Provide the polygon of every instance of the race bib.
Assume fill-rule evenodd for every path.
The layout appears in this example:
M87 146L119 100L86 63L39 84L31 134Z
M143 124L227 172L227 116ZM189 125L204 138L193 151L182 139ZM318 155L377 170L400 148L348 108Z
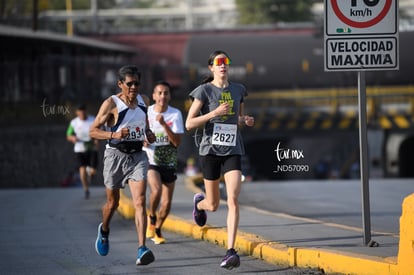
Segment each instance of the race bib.
M83 128L79 127L77 128L79 129L75 129L75 132L78 140L85 142L90 141L91 139L89 135L89 128L81 127Z
M214 145L231 146L235 146L236 144L237 130L237 125L235 124L227 124L215 123L212 138L212 144Z
M128 126L129 132L128 136L125 139L125 140L130 141L144 141L145 139L145 127L146 123L143 121L139 122L137 122Z
M168 135L163 131L161 132L155 132L156 139L155 144L156 146L160 146L169 145L170 143L168 137Z

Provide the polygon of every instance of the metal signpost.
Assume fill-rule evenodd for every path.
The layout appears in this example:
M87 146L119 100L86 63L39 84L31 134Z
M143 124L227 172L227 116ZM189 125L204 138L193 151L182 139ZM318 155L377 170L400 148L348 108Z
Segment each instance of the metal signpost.
M366 94L365 71L386 70L399 70L398 39L398 0L325 0L324 48L325 52L324 57L325 71L329 72L336 71L358 71L358 97L359 119L360 160L361 174L361 182L363 217L364 245L371 245L375 244L371 240L370 212L368 172L367 126L366 107Z

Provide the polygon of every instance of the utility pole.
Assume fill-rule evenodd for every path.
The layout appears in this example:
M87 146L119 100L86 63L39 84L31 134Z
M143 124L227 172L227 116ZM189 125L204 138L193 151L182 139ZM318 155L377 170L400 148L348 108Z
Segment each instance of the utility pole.
M72 0L66 0L66 10L69 15L70 15L67 19L66 23L67 29L67 36L73 36L73 29L72 12Z
M32 21L32 29L33 31L37 31L38 27L38 0L33 0L33 4Z
M93 32L96 33L98 32L98 25L99 27L98 20L98 15L97 13L98 9L97 0L91 0L91 6L92 20Z

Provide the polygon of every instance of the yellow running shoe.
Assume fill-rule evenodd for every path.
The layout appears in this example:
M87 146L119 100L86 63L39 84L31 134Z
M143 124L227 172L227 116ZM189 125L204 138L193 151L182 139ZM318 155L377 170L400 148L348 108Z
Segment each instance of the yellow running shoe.
M146 237L149 238L153 238L155 235L155 226L149 223L148 224L146 232Z
M165 238L161 237L163 236L157 236L156 233L152 239L151 239L154 243L155 244L157 245L162 244L166 242Z

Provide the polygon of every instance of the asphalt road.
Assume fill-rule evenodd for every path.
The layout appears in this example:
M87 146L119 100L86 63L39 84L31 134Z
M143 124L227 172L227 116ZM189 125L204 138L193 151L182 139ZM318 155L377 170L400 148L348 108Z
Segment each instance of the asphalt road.
M224 248L202 241L195 240L167 232L163 232L169 243L156 246L149 240L147 244L154 253L157 261L147 266L135 266L137 239L133 221L124 219L117 213L114 217L111 229L111 249L109 255L105 257L98 256L95 251L94 244L96 237L97 226L100 221L100 209L104 199L104 188L96 187L91 190L91 200L84 200L81 188L73 188L0 190L1 211L0 236L0 274L134 274L138 273L147 274L229 274L230 272L219 267L220 261L224 254ZM322 274L316 271L299 269L273 265L267 263L249 256L241 255L242 265L234 272L248 274L279 274L283 275L310 274Z
M273 212L278 212L340 224L362 228L363 223L362 216L363 211L362 202L361 184L360 180L325 180L321 181L315 180L293 181L264 181L250 182L243 185L240 197L241 204L252 206ZM404 198L414 192L414 179L369 179L370 207L369 213L372 231L383 232L395 234L399 234L399 219L401 215L401 207Z

